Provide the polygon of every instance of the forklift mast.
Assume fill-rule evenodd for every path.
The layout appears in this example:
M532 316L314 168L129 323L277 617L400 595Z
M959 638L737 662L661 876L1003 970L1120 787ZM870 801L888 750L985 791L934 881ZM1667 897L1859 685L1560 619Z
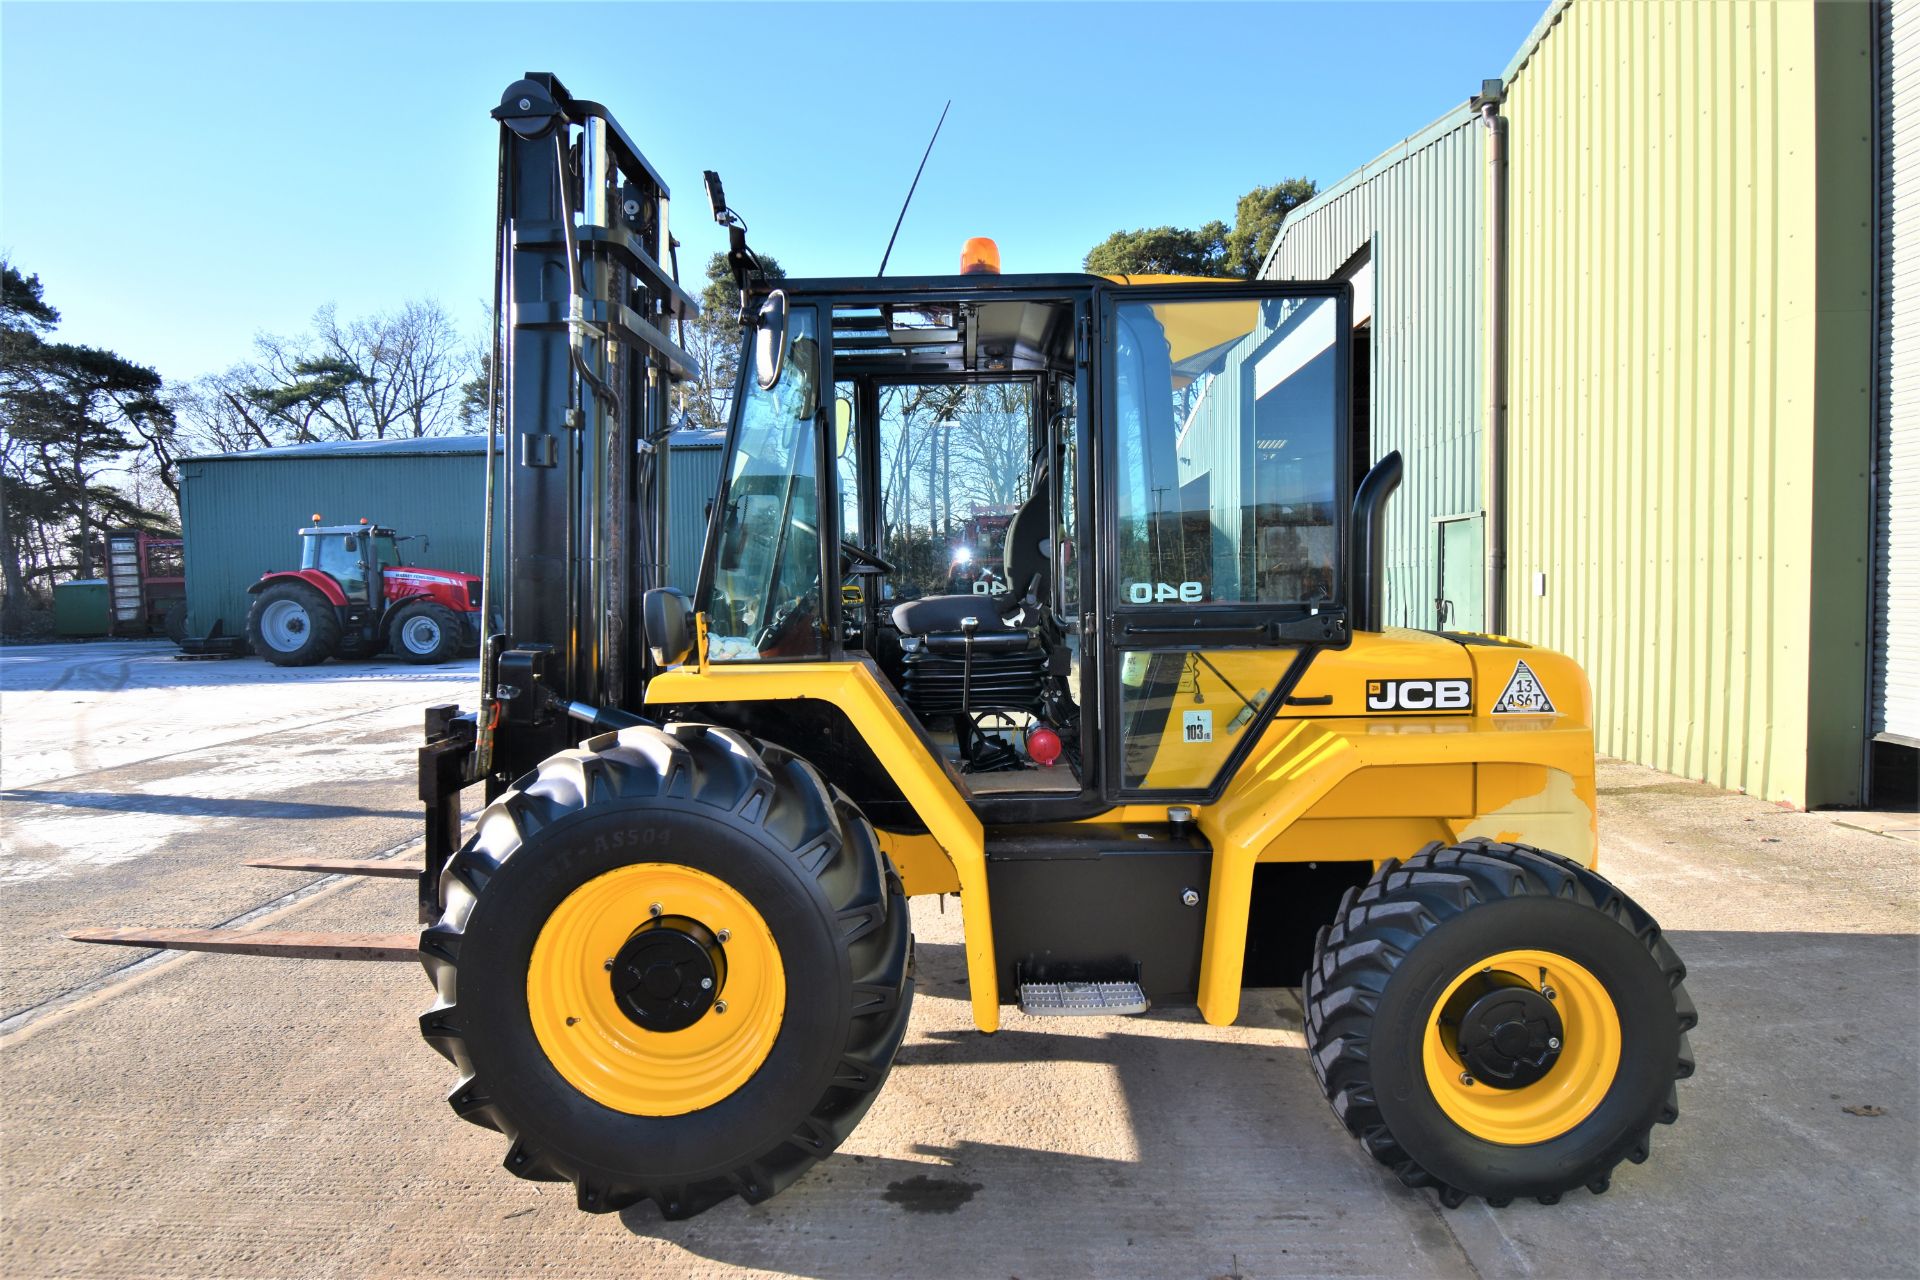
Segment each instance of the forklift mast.
M697 301L679 285L668 185L603 106L569 94L555 75L535 72L509 86L492 116L501 123L494 338L490 365L489 448L504 452L489 464L486 613L498 610L504 629L483 647L483 695L475 776L510 780L571 743L565 707L619 708L636 702L649 672L637 614L643 593L662 584L668 552L667 452L673 382L695 372L674 328L699 314ZM493 563L496 521L504 521L504 563ZM512 725L494 752L492 725Z

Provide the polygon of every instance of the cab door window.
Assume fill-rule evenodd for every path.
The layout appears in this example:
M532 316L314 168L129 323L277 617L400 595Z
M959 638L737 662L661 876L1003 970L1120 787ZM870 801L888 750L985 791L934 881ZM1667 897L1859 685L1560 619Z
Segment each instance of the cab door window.
M1105 587L1116 651L1107 690L1118 731L1109 758L1121 793L1209 790L1307 650L1283 640L1284 627L1336 606L1345 469L1340 300L1332 295L1238 291L1229 294L1120 300L1111 313L1114 545Z
M320 538L318 567L337 582L349 599L358 600L365 598L368 578L363 557L365 535L346 534Z
M1013 517L1030 494L1034 445L1034 382L1030 379L996 382L888 384L879 389L879 453L883 524L881 554L896 567L887 584L895 601L950 594L1002 595L1026 585L1009 583L1004 545Z
M1118 455L1116 605L1308 603L1332 599L1338 533L1334 311L1331 297L1277 297L1209 301L1127 302L1117 306L1114 356Z

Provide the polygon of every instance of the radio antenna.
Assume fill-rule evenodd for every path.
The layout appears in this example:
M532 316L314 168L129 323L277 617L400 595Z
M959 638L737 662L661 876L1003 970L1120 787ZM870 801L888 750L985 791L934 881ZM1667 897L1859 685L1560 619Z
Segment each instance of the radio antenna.
M917 185L951 105L950 98L943 109L909 189L876 275L883 276L906 212L917 189Z

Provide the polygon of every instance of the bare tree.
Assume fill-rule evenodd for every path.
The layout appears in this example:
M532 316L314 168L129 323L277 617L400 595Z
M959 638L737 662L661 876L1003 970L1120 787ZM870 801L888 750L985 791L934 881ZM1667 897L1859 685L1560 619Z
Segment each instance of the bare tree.
M396 311L343 322L332 304L317 309L310 332L290 338L265 333L257 337L256 381L224 398L240 418L270 420L273 425L262 433L293 444L325 439L364 440L444 434L466 426L462 411L463 391L477 374L480 354L436 300L411 301Z

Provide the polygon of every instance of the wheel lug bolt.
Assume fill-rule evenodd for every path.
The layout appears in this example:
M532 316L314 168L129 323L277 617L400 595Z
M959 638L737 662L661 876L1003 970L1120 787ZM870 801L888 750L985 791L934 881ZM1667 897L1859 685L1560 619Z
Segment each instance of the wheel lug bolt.
M717 940L723 944L729 941L731 936L730 930L724 928L718 931Z
M1553 1050L1557 1050L1561 1048L1561 1042L1559 1038L1555 1037L1550 1037L1547 1042L1548 1048Z
M615 960L612 958L608 958L604 963L603 968L607 971L612 971L615 967Z
M1557 999L1557 994L1555 990L1549 986L1544 986L1541 990L1542 995L1549 1001Z
M1471 1087L1476 1083L1470 1073L1462 1072L1460 1076L1460 1080L1463 1085Z
M712 988L713 984L712 978L708 977L703 977L700 981L700 985L703 990ZM1554 1047L1557 1047L1557 1041L1553 1042Z
M649 905L649 915L656 918L662 915L664 909L660 903L656 902Z
M716 1014L726 1014L728 1007L725 1000L717 1000L714 1004L713 1009Z

